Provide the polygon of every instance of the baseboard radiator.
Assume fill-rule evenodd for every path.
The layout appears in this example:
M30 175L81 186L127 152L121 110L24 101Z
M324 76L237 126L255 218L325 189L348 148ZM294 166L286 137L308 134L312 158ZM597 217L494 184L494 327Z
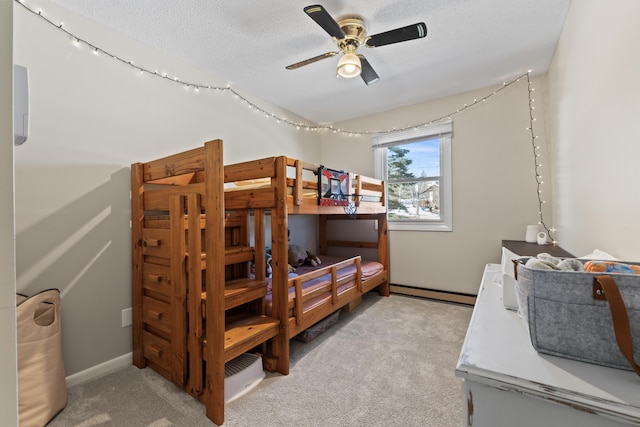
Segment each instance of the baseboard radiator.
M449 292L438 290L427 289L395 284L390 284L390 291L393 293L420 297L449 302L471 305L474 305L476 300L476 295Z

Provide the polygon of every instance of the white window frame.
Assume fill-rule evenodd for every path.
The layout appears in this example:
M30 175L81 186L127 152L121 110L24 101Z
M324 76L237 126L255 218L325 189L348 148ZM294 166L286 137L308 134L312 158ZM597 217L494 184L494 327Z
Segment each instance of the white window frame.
M453 131L452 121L442 123L404 130L385 133L372 138L372 147L374 154L374 169L376 178L387 181L387 147L403 145L422 140L436 137L440 139L440 170L441 176L439 184L440 190L440 220L397 219L393 218L388 218L388 230L418 231L453 231L452 198L452 175L451 142Z

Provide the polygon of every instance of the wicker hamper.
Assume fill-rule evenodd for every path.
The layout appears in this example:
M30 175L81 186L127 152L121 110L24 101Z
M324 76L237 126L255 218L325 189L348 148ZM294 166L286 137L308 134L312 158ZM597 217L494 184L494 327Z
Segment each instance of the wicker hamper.
M50 289L29 297L16 294L18 378L19 423L21 427L35 426L40 427L44 426L59 412L66 406L66 382L61 345L60 294L58 290Z
M636 371L640 376L640 369L634 360L640 360L640 274L614 274L536 269L524 265L526 258L516 264L516 292L522 317L528 328L532 344L538 352L605 366Z

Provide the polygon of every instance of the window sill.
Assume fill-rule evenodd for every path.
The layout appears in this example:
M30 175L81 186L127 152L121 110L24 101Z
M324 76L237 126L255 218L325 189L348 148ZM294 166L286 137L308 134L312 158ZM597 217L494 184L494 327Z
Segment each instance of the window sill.
M452 226L453 225L442 222L432 222L410 221L396 221L388 220L388 230L393 231L425 231L444 232L448 232L453 231Z

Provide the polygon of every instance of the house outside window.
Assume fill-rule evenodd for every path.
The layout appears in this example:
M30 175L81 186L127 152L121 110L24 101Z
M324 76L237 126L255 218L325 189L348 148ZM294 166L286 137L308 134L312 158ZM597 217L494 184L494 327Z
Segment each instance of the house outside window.
M376 177L386 180L387 185L387 198L388 226L390 230L434 231L452 231L451 139L452 135L452 122L448 122L411 129L386 133L373 138L372 145L374 152Z

